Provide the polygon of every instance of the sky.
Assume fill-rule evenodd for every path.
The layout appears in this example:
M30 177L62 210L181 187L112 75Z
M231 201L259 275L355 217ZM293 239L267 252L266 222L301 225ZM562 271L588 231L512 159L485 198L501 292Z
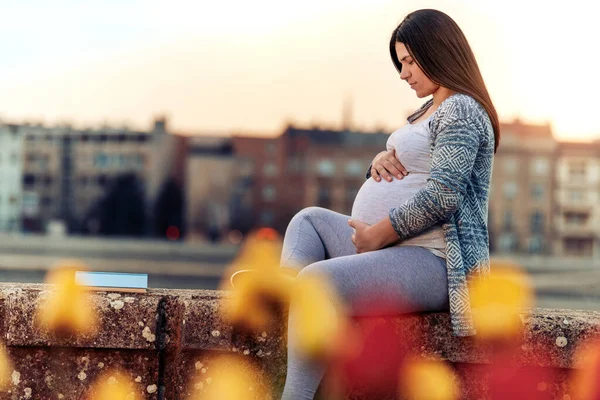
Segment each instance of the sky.
M123 125L148 130L155 115L166 115L173 132L214 135L238 133L266 136L278 135L289 121L305 126L320 125L335 128L341 126L343 102L351 101L355 128L369 130L384 127L392 132L404 123L407 114L422 103L393 68L388 49L389 35L406 14L419 8L435 8L447 13L459 24L470 43L502 122L518 117L527 123L550 123L557 139L578 141L600 138L600 118L589 118L597 112L595 97L600 91L600 80L595 78L600 59L595 42L600 35L589 1L552 2L532 0L483 1L479 0L327 0L279 1L269 0L168 0L117 0L92 1L0 0L0 55L0 119L13 122L70 123L75 126Z

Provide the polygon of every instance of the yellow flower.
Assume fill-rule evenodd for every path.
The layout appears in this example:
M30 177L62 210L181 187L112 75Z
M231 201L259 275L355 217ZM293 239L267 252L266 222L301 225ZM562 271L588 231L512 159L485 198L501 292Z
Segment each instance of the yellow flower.
M10 375L13 368L5 346L4 344L0 344L0 390L5 390L9 386L10 382Z
M117 370L104 372L94 383L89 392L89 400L138 400L142 398L138 394L139 390L130 378L123 373Z
M199 375L203 379L193 381L190 390L196 395L191 399L204 400L223 400L227 399L236 400L247 400L251 399L262 400L271 399L261 373L255 367L235 356L220 356L212 361L205 374Z
M441 361L413 360L401 370L400 381L400 390L403 395L413 400L450 400L457 399L459 394L458 383L458 379L450 367Z
M474 321L477 332L477 339L500 339L515 338L522 325L518 314L521 308L533 306L534 298L530 282L526 274L519 269L516 265L508 262L492 263L490 277L474 280L470 290Z
M42 302L38 310L36 318L39 325L57 334L79 334L94 333L96 325L96 316L90 304L84 288L75 283L75 271L88 270L84 264L76 261L65 261L50 270L47 274L45 282L56 286Z
M345 341L343 337L344 333L349 333L350 326L346 320L342 303L334 291L324 279L308 275L298 280L293 288L292 297L293 315L296 319L293 324L296 328L297 340L300 351L310 357L326 357L340 354L344 349ZM348 339L352 336L348 334Z
M281 244L272 231L262 229L255 235L249 237L240 253L229 269L233 272L241 270L250 270L251 272L236 276L235 285L230 297L224 300L222 310L224 318L235 324L239 324L254 330L265 330L273 320L273 314L278 308L289 301L290 291L294 281L293 275L288 274L279 266L281 250ZM228 280L224 280L221 285L222 289L227 290L232 289Z

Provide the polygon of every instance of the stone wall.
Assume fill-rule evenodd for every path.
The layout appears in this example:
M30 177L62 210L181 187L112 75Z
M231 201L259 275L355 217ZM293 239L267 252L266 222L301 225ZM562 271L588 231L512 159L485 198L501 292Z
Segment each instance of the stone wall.
M202 394L211 382L211 364L218 355L236 353L253 363L271 379L267 384L273 389L275 399L285 380L285 334L282 323L276 329L250 335L235 331L219 317L219 300L227 293L216 291L192 290L150 290L144 294L94 292L89 295L100 318L99 332L72 338L57 338L33 324L36 307L51 288L44 285L0 284L0 330L13 365L9 389L0 395L0 399L86 399L86 389L107 369L117 367L124 369L136 383L139 395L145 399L203 399ZM524 311L521 317L525 330L516 362L523 366L552 370L556 380L543 383L540 390L547 390L560 398L570 392L567 379L572 369L581 366L575 350L579 344L593 337L600 337L600 313L588 311L533 309ZM452 363L458 375L463 377L463 398L483 398L486 393L486 375L483 367L490 360L487 351L471 339L456 338L451 335L448 315L443 312L386 319L390 323L424 333L418 337L417 347L424 358L438 357ZM477 367L483 370L478 379L471 379ZM361 399L360 393L348 394L348 399Z

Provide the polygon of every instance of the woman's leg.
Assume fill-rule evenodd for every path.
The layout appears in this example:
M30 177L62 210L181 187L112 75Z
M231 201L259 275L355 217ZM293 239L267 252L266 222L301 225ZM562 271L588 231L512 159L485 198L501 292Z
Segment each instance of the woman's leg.
M298 271L315 262L347 255L356 254L356 250L351 240L353 230L347 222L350 217L330 210L318 207L308 207L297 213L292 219L287 227L284 239L280 266L292 268Z
M448 310L448 293L445 261L424 248L412 246L388 248L372 252L350 255L313 263L302 270L298 276L298 280L310 275L325 278L344 303L352 316L371 316L394 315L411 312ZM296 308L293 300L290 306L288 330L288 369L282 400L304 400L312 399L326 371L326 365L304 357L298 352L295 319ZM322 306L333 307L333 303Z

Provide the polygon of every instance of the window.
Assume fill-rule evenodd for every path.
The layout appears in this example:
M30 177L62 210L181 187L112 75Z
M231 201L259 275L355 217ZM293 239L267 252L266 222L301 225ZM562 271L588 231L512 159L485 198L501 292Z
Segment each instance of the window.
M580 239L570 238L565 240L563 245L565 249L565 253L569 255L584 256L591 256L593 251L593 239L582 238Z
M507 157L504 161L504 171L509 174L512 174L516 172L518 168L518 160L516 157L510 156L511 157Z
M585 192L581 190L570 190L569 193L569 200L572 202L578 203L584 201L585 199Z
M575 179L580 179L585 178L586 172L586 164L587 163L579 161L581 162L573 162L569 163L568 168L568 173L570 178Z
M536 235L536 236L531 237L530 241L529 242L529 253L534 254L539 254L543 253L543 241L542 237Z
M346 211L349 215L351 213L354 203L354 201L358 192L358 189L354 187L347 187L345 190L345 197Z
M274 201L276 197L276 191L275 187L271 185L268 185L263 188L262 193L263 200L268 201Z
M503 217L503 228L506 230L511 230L513 227L514 223L513 212L510 210L505 210Z
M273 211L269 210L263 210L261 213L260 217L260 221L261 225L269 226L273 225L274 219L274 215Z
M245 177L252 176L254 172L254 164L253 160L243 160L240 164L240 175Z
M263 174L268 177L274 177L278 175L278 169L274 162L269 162L264 165L263 170Z
M532 233L540 233L543 231L544 225L544 216L542 212L537 211L532 214L530 218L531 230Z
M588 219L589 215L589 214L586 213L568 212L564 214L565 222L567 225L572 226L578 226L585 225Z
M544 195L544 185L539 183L534 183L531 188L531 194L532 198L536 200L540 200L543 199Z
M333 176L335 173L335 164L330 160L322 160L317 164L316 171L318 175L323 176Z
M328 187L320 186L318 190L317 199L317 205L324 208L331 208L331 201L330 190Z
M531 169L534 174L542 176L543 175L547 175L549 171L549 167L550 167L548 158L543 157L537 157L532 161L531 165Z
M353 161L350 161L346 164L345 169L346 175L351 176L362 176L366 175L368 165L363 165L361 161L355 160L351 160Z
M276 146L275 143L267 143L265 146L265 152L270 155L275 154L276 150Z
M517 241L515 235L512 233L505 233L500 236L499 241L499 246L501 251L504 252L512 252L516 251L517 247Z
M26 185L34 185L36 180L35 175L31 174L25 174L23 178L23 184Z
M504 195L506 199L512 199L516 196L517 192L517 184L514 182L506 182L504 185Z
M288 172L293 173L299 173L303 171L303 160L295 156L291 156L288 160L288 164L287 169L288 167Z
M103 153L97 153L94 158L94 167L103 168L107 167L109 162L109 158L107 154Z

